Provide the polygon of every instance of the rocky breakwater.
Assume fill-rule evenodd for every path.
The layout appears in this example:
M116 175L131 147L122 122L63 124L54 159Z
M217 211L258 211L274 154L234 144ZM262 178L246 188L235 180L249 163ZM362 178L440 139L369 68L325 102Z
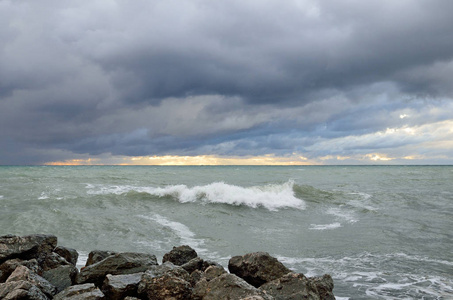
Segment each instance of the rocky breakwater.
M163 257L162 264L159 265L154 255L143 253L119 253L95 250L90 253L86 265L80 271L75 267L78 255L75 250L57 245L57 237L50 235L35 235L21 236L8 235L0 237L0 299L31 299L35 300L62 299L125 299L129 300L144 299L186 299L190 300L227 299L261 300L282 299L334 299L332 278L328 275L317 277L306 277L302 274L292 272L275 258L264 252L258 252L230 258L228 268L229 272L216 262L204 260L197 255L196 251L188 246L175 247Z

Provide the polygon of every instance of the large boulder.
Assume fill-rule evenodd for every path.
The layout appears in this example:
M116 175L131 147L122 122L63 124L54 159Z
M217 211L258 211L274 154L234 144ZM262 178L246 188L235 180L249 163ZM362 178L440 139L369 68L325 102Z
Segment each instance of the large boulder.
M153 299L190 299L192 292L192 285L190 282L190 276L188 272L181 267L173 264L167 261L161 265L152 267L144 273L138 288L138 293L142 298Z
M326 300L335 300L335 298L333 294L334 283L332 277L328 274L324 274L323 276L313 277L309 277L308 279L311 283L314 287L315 286L321 299Z
M85 267L86 267L101 261L106 258L113 255L118 254L117 252L100 250L94 250L89 253L88 258L86 262Z
M56 300L96 300L105 299L104 294L92 283L86 283L88 284L76 285L67 288L63 291L57 294L53 299Z
M168 261L174 264L179 266L183 265L187 263L198 256L196 251L189 246L185 245L182 246L176 247L175 247L168 253L164 254L162 262L164 263Z
M52 284L42 277L33 272L25 266L18 266L12 274L7 279L6 283L12 282L23 281L27 281L39 288L45 295L49 297L53 297L57 292L56 288Z
M258 287L265 283L279 278L291 271L275 258L264 252L254 252L256 253L251 253L241 256L234 256L229 261L228 268L230 272L242 278L253 286Z
M21 236L10 235L0 236L0 262L13 258L30 259L35 258L39 258L42 254L52 252L57 245L57 237L53 235L48 235L37 234L20 237Z
M112 275L110 274L106 275L106 278L103 283L102 289L101 289L108 299L114 300L118 300L123 299L127 296L138 296L138 291L137 293L138 286L144 273L140 271L140 273L129 274L123 275Z
M268 300L273 299L264 292L254 287L234 274L225 273L209 281L203 278L196 284L193 290L192 299L199 300L223 300L242 299L247 297L256 296L255 298L247 298L250 299L261 299Z
M0 299L5 300L17 300L21 299L26 300L49 300L49 298L37 287L30 282L23 280L15 281L0 283Z
M100 286L104 280L105 276L108 274L116 275L127 274L131 274L145 271L152 266L157 265L157 260L155 256L150 254L125 252L110 256L96 263L83 268L78 275L76 281L79 284L90 282Z
M78 258L78 252L74 249L61 246L57 246L53 251L62 257L68 262L75 266L77 266L76 265Z
M199 257L195 257L188 262L180 266L186 270L189 274L196 270L202 270L204 261Z
M188 272L180 266L177 266L167 261L161 265L152 267L144 273L138 288L138 293L142 298L153 299L190 299L192 286L190 282L190 276Z
M320 300L319 294L315 286L302 274L289 273L279 278L263 285L259 288L264 291L268 294L272 296L277 300L292 299L301 299Z
M0 265L0 283L6 281L7 279L15 269L19 266L25 266L29 269L37 274L41 273L40 272L40 269L38 265L38 263L36 259L27 260L15 259L10 259L1 264Z
M52 252L47 254L40 259L40 265L42 273L42 277L46 279L56 287L58 292L59 292L70 286L75 283L75 280L78 273L78 270L75 265L69 262L65 258L54 252Z

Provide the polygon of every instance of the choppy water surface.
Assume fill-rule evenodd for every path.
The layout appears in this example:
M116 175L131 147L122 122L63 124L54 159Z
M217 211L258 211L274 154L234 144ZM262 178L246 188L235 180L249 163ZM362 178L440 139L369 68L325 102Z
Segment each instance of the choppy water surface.
M226 266L230 256L256 251L266 251L278 258L289 267L308 276L330 273L336 282L334 292L338 299L452 299L453 292L453 166L406 166L260 167L127 167L123 166L69 167L2 167L0 169L0 234L15 234L48 233L58 235L60 244L77 249L81 255L80 265L89 251L96 249L151 252L160 258L175 245L187 244L195 248L201 257L217 260Z

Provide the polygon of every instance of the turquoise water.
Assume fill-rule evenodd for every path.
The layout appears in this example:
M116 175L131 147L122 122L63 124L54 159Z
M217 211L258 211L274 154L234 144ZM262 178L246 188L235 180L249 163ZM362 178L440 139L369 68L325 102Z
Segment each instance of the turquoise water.
M226 266L230 256L256 251L266 251L294 270L311 276L329 273L334 278L336 299L451 299L453 295L453 166L311 166L271 167L230 166L188 167L119 166L57 167L17 167L1 166L0 171L0 235L11 234L49 233L59 236L59 244L77 249L81 255L79 266L90 251L96 249L149 252L160 258L175 245L187 244L195 248L201 257L218 261Z

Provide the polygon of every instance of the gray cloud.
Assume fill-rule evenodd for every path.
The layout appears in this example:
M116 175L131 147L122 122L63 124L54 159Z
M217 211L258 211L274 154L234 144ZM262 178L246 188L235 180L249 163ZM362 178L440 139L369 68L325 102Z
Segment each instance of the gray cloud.
M352 1L348 2L303 0L286 2L276 1L257 2L229 1L137 1L130 3L119 1L68 1L55 3L51 1L0 1L0 138L4 143L0 150L0 163L41 163L74 155L135 155L188 154L257 155L275 153L283 155L298 151L310 151L321 141L354 135L362 136L391 127L420 125L450 119L453 81L453 21L450 15L453 10L453 2L440 0L407 2L383 1ZM316 150L313 155L327 152ZM411 118L400 118L405 113Z

